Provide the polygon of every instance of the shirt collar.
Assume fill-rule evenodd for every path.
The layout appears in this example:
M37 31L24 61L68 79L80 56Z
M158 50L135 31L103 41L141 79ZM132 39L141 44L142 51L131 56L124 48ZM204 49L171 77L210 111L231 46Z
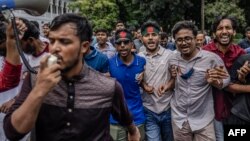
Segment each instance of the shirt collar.
M165 50L162 46L159 45L159 47L158 45L159 49L157 53L152 56L162 55L163 55L163 54ZM143 51L143 53L145 56L149 56L151 54L147 52L146 49ZM145 45L144 47L146 48Z
M211 50L214 51L220 51L221 52L216 45L215 41L211 42ZM233 46L231 43L228 47L228 51L226 52L234 52L233 47Z
M199 58L202 58L203 55L201 49L197 47L199 51L198 52L194 57L187 61L190 62ZM176 56L177 54L177 59L179 60L183 60L186 61L188 60L184 60L181 55L181 53L177 53Z
M106 43L106 48L103 50L115 50L115 49L112 45L111 43L107 42ZM98 43L96 43L95 46L95 48L99 50L100 48Z
M79 74L72 77L72 78L65 80L67 79L63 79L67 82L76 82L80 80L85 76L87 76L85 75L89 72L89 68L90 69L88 65L87 65L84 61L83 66Z
M117 52L115 59L116 57L116 63L117 67L122 65L126 65L127 67L127 65L123 63L123 62L120 58L118 53ZM135 57L134 58L132 62L129 66L136 65L138 66L139 65L138 56L133 53L131 54Z

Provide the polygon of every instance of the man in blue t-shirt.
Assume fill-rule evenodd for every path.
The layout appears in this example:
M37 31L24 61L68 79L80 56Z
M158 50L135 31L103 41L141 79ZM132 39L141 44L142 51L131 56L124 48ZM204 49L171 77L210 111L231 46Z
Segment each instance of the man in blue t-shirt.
M115 45L117 52L117 54L111 58L110 57L109 64L109 68L110 76L116 78L123 88L126 102L128 106L129 110L133 116L134 122L139 129L141 136L141 140L144 140L145 133L144 129L144 125L145 119L141 96L140 91L140 82L146 61L145 59L131 52L134 44L133 43L132 34L126 29L122 29L115 32ZM110 133L114 141L115 140L122 140L127 141L127 131L113 119L111 115L110 122L111 124L110 129Z
M88 66L89 66L97 71L101 72L102 73L108 73L108 57L104 54L98 51L92 46L91 45L89 50L84 58L84 59Z

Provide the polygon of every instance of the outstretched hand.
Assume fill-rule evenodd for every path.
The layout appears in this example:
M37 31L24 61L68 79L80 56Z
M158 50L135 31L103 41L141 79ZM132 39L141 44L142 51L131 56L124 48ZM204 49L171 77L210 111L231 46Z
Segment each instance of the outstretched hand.
M222 80L227 78L228 76L229 78L229 75L225 69L224 66L218 66L216 67L212 68L214 69L208 69L206 75L207 82L210 84L219 87L217 86L222 86L223 81Z
M248 61L246 61L242 67L238 70L237 69L238 77L239 81L245 83L246 82L245 77L249 74L250 70L250 66L248 65L250 65Z

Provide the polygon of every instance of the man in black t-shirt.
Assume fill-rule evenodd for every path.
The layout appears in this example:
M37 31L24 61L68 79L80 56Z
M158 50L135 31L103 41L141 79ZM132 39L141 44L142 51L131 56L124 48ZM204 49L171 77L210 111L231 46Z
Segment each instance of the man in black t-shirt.
M228 90L236 94L234 99L233 102L233 106L231 110L231 114L229 118L225 121L226 124L231 125L250 125L250 73L249 75L250 69L250 54L246 54L241 56L235 61L233 65L230 73L232 84L228 86Z

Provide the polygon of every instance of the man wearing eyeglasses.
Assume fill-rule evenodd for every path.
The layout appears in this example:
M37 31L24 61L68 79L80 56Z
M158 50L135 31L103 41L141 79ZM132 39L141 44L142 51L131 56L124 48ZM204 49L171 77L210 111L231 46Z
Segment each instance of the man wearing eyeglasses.
M110 76L116 78L121 85L124 91L125 99L128 106L129 111L133 114L133 121L138 128L140 132L141 136L141 141L143 141L145 134L144 127L145 119L141 96L140 91L140 82L146 61L144 58L137 55L130 50L134 47L132 33L126 29L121 29L115 32L115 45L117 52L117 54L109 60L110 72ZM110 122L111 124L110 129L110 133L114 141L128 141L128 134L124 127L118 124L118 123L111 115Z
M170 61L170 65L176 65L175 93L174 94L171 101L172 119L172 124L174 136L175 141L209 140L211 141L215 141L214 120L213 98L212 95L212 86L219 88L223 88L229 84L230 79L225 69L224 64L221 58L217 55L213 53L206 51L202 50L196 46L197 27L193 23L189 21L181 21L176 23L172 30L179 53L176 53Z
M146 118L145 127L147 141L172 141L173 139L171 122L171 118L170 101L172 97L172 91L165 91L163 95L158 95L158 92L157 92L161 85L165 84L166 81L170 80L170 76L168 72L169 64L168 66L168 61L171 57L173 53L171 50L164 49L160 44L160 38L159 34L160 30L160 26L156 22L152 21L148 21L143 24L141 28L142 40L146 49L138 54L146 58L147 63L145 67L144 76L142 83L143 89L144 89L142 95L144 109Z

